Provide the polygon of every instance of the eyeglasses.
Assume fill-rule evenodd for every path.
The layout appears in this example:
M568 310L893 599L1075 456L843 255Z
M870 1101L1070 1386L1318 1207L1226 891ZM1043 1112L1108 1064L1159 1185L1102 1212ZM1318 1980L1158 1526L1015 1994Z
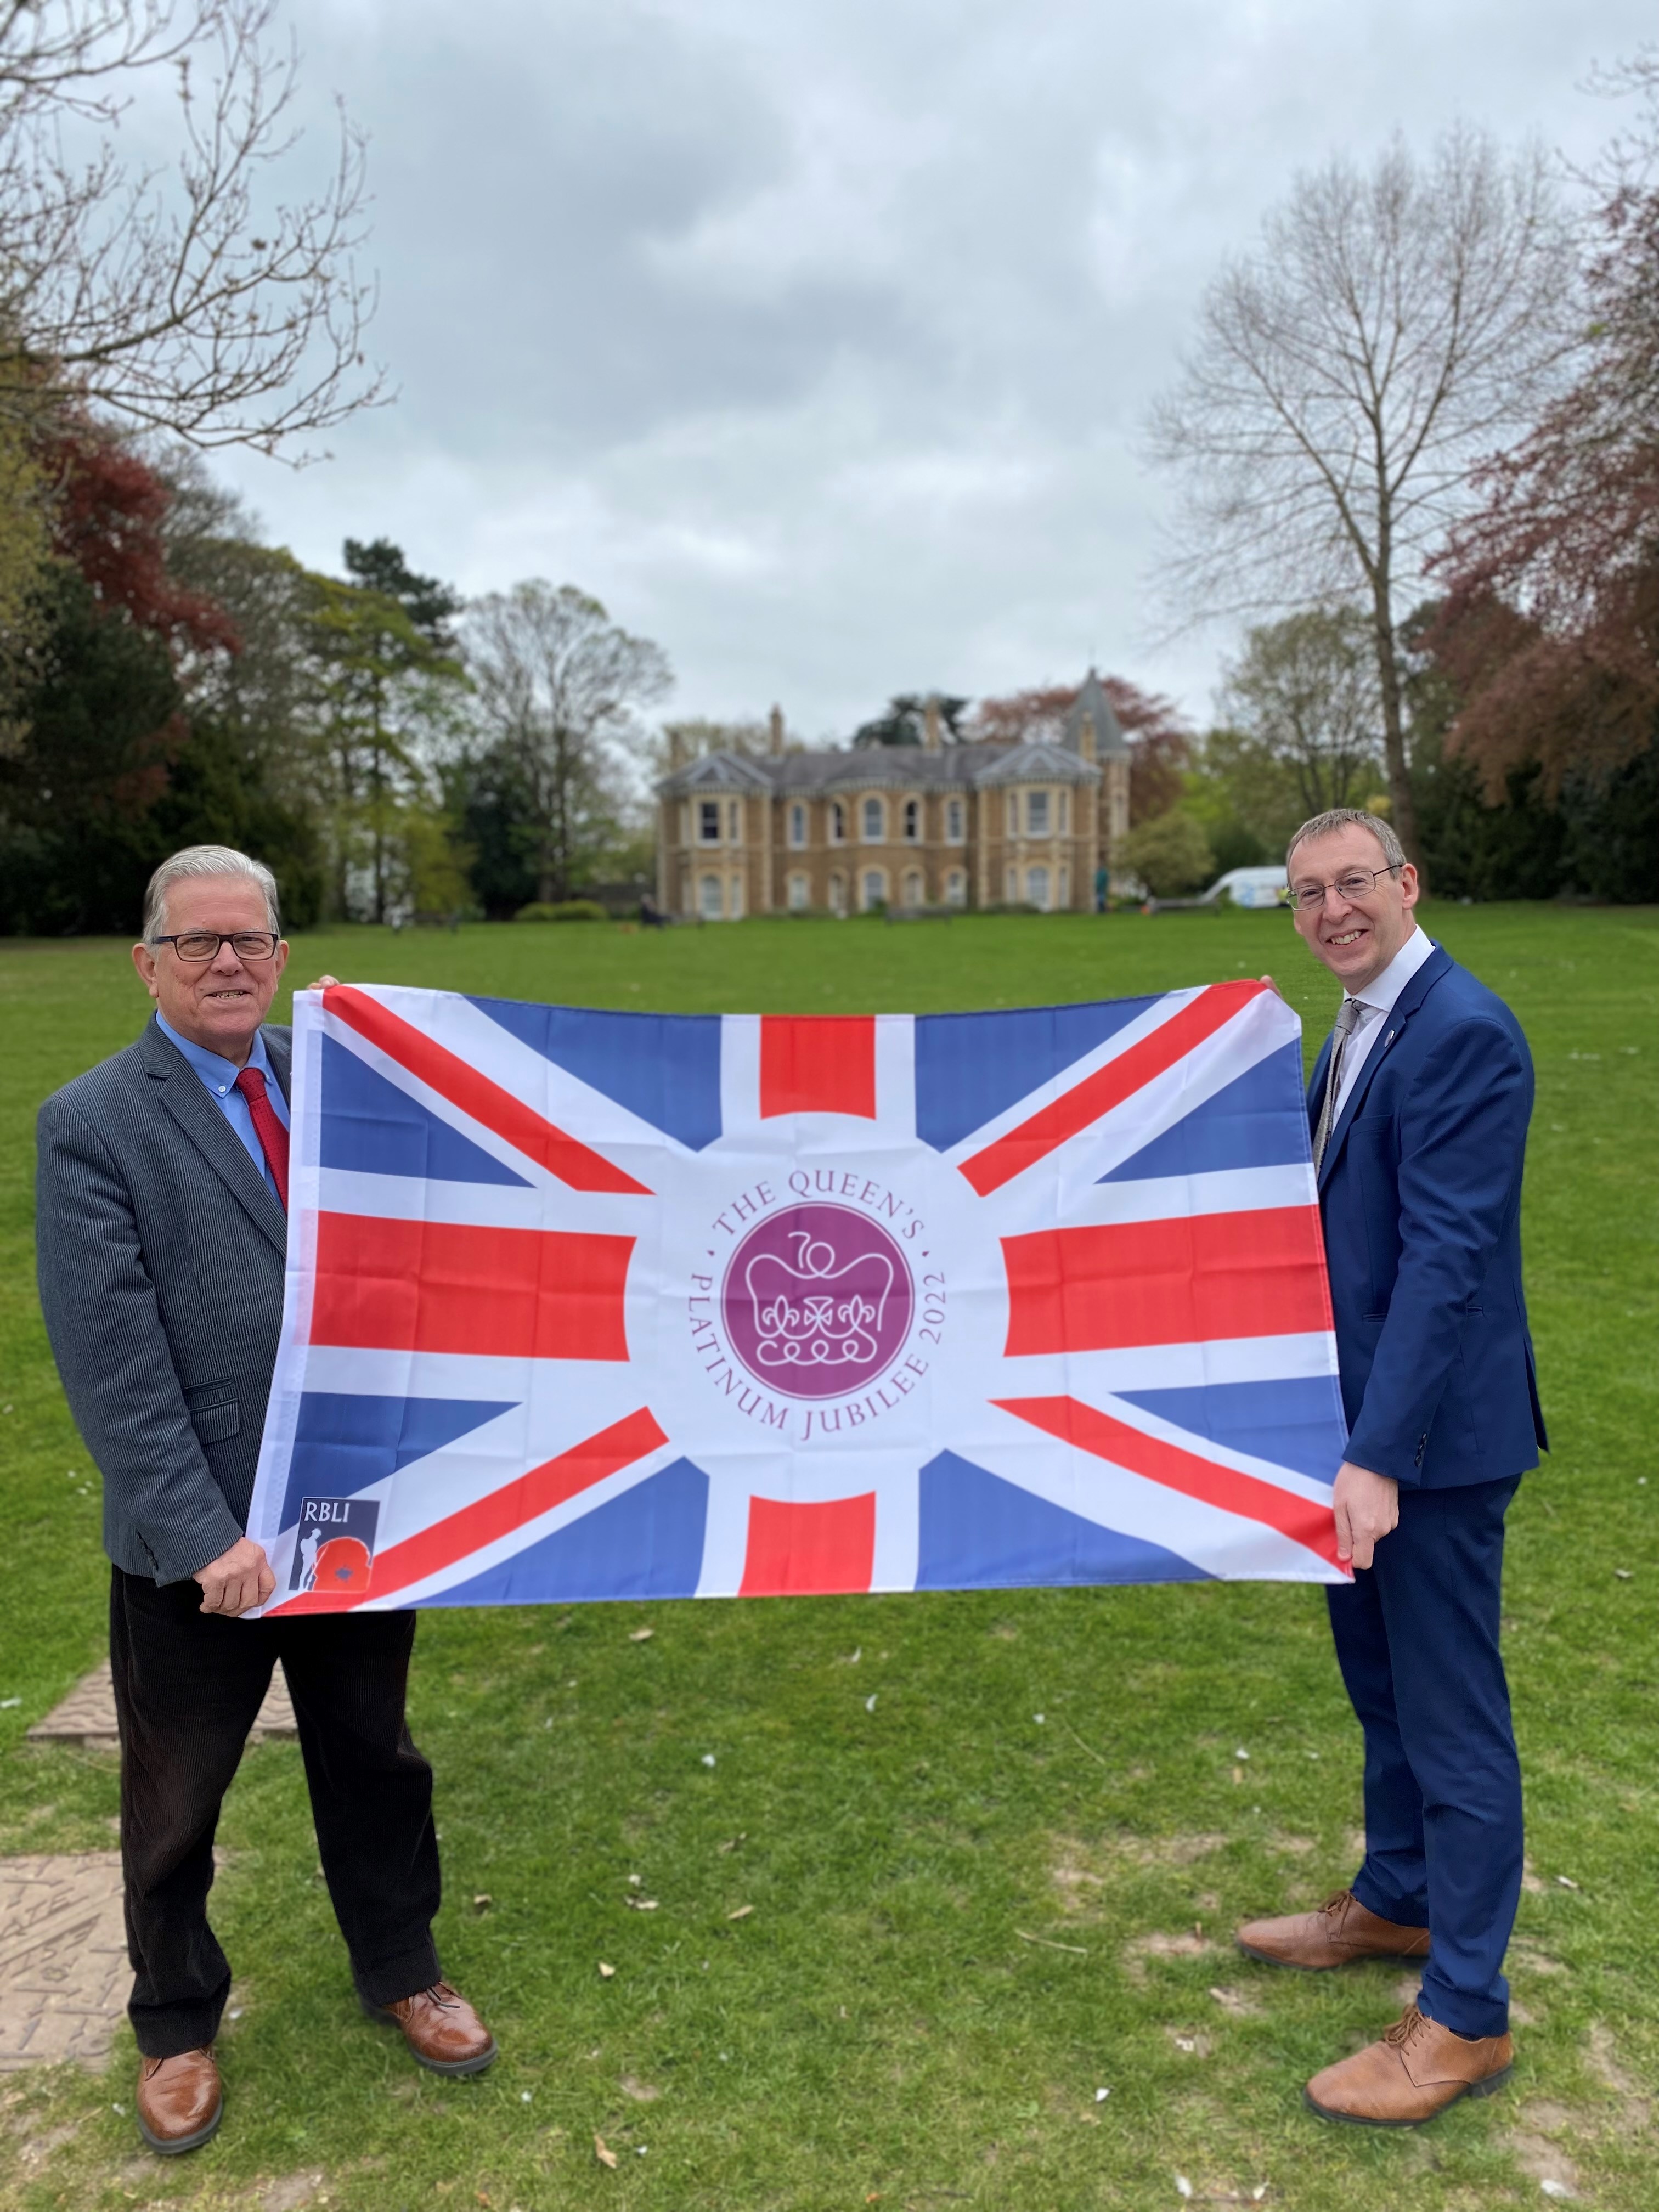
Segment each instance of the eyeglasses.
M223 945L229 944L239 959L248 963L273 958L280 939L276 933L244 931L228 933L199 931L157 937L150 940L155 945L172 944L179 960L193 964L215 961Z
M1332 884L1305 884L1291 889L1291 902L1298 910L1308 911L1323 906L1328 890L1334 889L1344 902L1353 903L1370 895L1379 877L1396 873L1405 864L1400 862L1373 871L1355 869L1346 872Z

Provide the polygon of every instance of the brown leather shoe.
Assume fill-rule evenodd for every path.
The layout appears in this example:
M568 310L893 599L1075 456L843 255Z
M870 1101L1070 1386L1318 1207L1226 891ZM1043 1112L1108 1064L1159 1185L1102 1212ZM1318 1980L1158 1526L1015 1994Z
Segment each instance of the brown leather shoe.
M364 2001L364 2008L370 2017L398 2026L418 2063L437 2073L448 2075L469 2075L484 2069L498 2054L495 2039L469 2003L447 1982L440 1981L411 1996L378 2008Z
M1430 1947L1430 1931L1391 1923L1370 1911L1347 1888L1332 1895L1317 1911L1247 1923L1236 1932L1237 1947L1247 1956L1301 1971L1326 1971L1366 1958L1418 1958L1426 1956Z
M1306 2086L1304 2100L1311 2110L1328 2119L1376 2127L1411 2127L1425 2122L1463 2096L1486 2097L1500 2088L1512 2070L1513 2047L1510 2034L1480 2039L1465 2039L1422 2014L1413 2004L1378 2043L1322 2071Z
M202 2145L217 2131L222 2114L222 2094L216 2061L210 2047L204 2047L167 2058L141 2058L136 2095L137 2117L143 2136L153 2150L164 2157L183 2154Z

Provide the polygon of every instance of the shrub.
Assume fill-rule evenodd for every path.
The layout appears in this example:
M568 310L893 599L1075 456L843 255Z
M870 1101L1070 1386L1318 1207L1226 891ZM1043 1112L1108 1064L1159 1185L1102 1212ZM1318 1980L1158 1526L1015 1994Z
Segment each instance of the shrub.
M1114 864L1139 878L1154 897L1173 897L1200 890L1212 879L1215 871L1214 855L1202 824L1177 807L1141 823L1120 842L1113 854Z
M595 900L580 898L568 898L556 902L532 902L519 908L514 918L518 922L550 922L607 921L611 918L606 908Z

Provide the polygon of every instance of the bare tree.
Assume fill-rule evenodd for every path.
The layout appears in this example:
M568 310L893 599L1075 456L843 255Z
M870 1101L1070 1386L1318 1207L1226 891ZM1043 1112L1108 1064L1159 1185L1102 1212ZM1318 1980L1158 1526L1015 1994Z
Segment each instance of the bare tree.
M331 174L309 198L283 190L288 160L298 141L291 114L297 88L298 53L272 37L276 0L0 0L0 389L15 408L55 397L90 404L142 431L162 431L204 448L243 443L270 453L296 434L317 434L383 397L382 381L361 349L374 291L354 266L365 230L364 140L342 113ZM120 129L135 98L172 73L179 149L172 169L123 159Z
M662 648L613 624L602 605L574 587L532 580L471 603L464 628L463 647L487 738L506 752L523 781L535 825L538 898L547 902L568 896L585 854L600 842L608 821L620 743L635 732L635 710L665 694L673 680Z
M1394 821L1408 851L1416 848L1395 636L1396 605L1468 500L1479 462L1529 425L1554 389L1574 338L1577 255L1545 156L1534 148L1507 160L1485 135L1459 127L1421 165L1397 139L1365 174L1345 158L1297 179L1286 201L1267 218L1259 250L1224 268L1205 295L1195 345L1149 422L1152 455L1180 476L1184 507L1165 581L1185 613L1200 618L1362 601L1370 621Z

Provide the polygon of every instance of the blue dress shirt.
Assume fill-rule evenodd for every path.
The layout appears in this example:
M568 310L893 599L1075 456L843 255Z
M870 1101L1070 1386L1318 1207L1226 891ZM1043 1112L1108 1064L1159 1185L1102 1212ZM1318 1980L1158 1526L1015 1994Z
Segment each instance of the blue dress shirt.
M157 1025L192 1067L264 1178L273 1196L279 1196L264 1156L246 1097L234 1087L239 1071L234 1063L185 1038L158 1012L155 1016ZM246 1065L259 1071L265 1078L267 1095L273 1111L285 1129L290 1127L289 1111L260 1032L256 1030Z

